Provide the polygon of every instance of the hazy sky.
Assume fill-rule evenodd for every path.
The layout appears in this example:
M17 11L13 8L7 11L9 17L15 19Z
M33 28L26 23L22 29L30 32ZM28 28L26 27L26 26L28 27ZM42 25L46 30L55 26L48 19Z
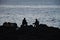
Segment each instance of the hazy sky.
M0 5L60 5L60 0L0 0Z

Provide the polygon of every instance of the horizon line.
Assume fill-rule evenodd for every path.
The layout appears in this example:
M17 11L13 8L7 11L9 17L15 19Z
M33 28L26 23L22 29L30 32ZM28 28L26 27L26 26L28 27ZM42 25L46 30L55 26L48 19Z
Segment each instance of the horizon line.
M60 5L0 5L0 7L11 8L60 8Z

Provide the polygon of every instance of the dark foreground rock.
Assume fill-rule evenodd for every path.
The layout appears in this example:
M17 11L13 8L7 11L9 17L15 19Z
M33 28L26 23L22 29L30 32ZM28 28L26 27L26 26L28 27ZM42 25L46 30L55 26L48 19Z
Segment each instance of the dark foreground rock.
M39 23L37 25L36 23L38 22L34 23L36 24L35 26L29 25L26 24L28 23L24 24L26 22L23 22L23 26L22 24L19 28L16 23L12 23L8 22L9 23L5 22L1 27L0 25L0 40L60 40L60 29L58 28L50 27L45 24L42 24L38 25ZM24 18L24 20L25 20L25 19Z

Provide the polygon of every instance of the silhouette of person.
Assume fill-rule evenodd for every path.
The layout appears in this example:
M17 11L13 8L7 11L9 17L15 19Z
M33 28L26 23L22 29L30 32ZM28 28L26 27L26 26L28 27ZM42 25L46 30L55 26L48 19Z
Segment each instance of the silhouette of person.
M23 27L24 26L27 26L27 22L25 17L22 22Z
M35 27L39 26L39 22L36 18L35 21L36 19L35 23L33 23Z

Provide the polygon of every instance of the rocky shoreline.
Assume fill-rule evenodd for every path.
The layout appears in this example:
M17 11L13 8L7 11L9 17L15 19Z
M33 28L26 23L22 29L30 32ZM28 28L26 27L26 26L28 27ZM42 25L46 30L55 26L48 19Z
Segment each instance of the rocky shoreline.
M16 23L4 22L2 26L0 26L0 40L60 40L60 29L59 28L49 27L48 25L44 24L39 24L39 22L37 21L33 24L36 24L34 26L30 25L27 25L27 23L25 19L22 23L22 24L19 28Z

